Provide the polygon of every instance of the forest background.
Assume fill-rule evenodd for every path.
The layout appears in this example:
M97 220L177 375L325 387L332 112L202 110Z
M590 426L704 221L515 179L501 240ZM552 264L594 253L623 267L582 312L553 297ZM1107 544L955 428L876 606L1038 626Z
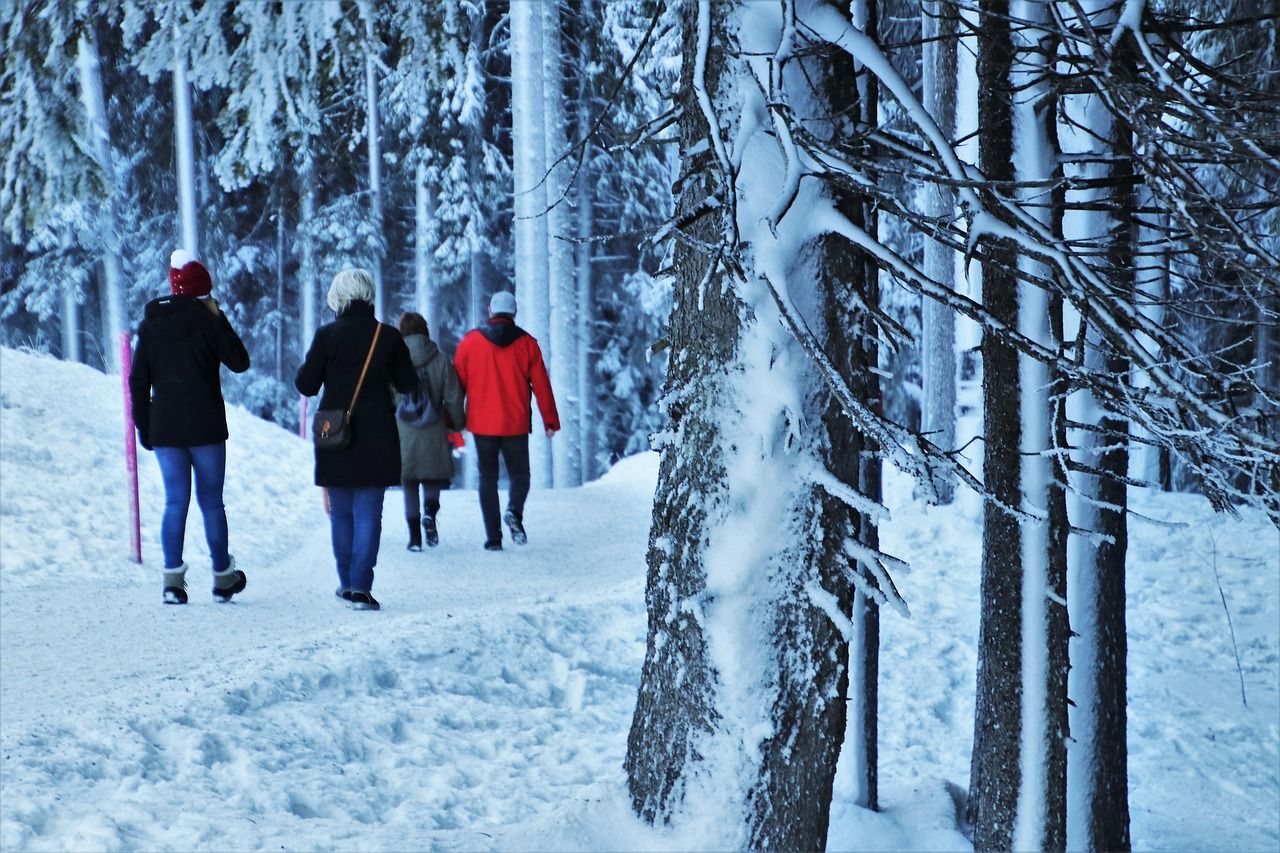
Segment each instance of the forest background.
M972 769L959 820L979 849L1128 849L1125 553L1131 488L1201 491L1217 511L1280 514L1280 398L1275 327L1280 311L1280 11L1250 0L1098 0L619 2L18 2L7 0L0 99L2 340L110 369L144 302L163 291L168 252L182 244L211 266L219 298L248 343L256 368L228 383L228 399L291 429L298 423L290 376L323 313L321 294L333 271L355 263L373 269L381 318L419 309L446 350L482 318L490 292L515 285L523 324L544 344L565 427L553 448L533 433L534 483L571 486L595 476L614 459L652 445L662 453L648 547L648 645L625 766L635 812L653 823L692 807L742 829L734 847L823 848L837 759L855 762L859 805L876 810L879 608L910 612L892 579L906 564L879 549L884 461L910 476L920 502L945 505L961 490L982 504L981 605Z

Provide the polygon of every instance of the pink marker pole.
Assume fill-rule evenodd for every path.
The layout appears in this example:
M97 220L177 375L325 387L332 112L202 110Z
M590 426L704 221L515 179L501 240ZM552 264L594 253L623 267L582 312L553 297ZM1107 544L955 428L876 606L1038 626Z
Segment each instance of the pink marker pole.
M307 428L309 399L304 395L300 395L299 400L300 419L299 420L299 437L305 440L309 437Z
M130 334L125 332L120 335L120 360L123 391L125 430L125 449L129 491L131 555L134 562L142 564L140 524L138 467L135 426L132 415L131 394L128 378L131 371L131 355Z

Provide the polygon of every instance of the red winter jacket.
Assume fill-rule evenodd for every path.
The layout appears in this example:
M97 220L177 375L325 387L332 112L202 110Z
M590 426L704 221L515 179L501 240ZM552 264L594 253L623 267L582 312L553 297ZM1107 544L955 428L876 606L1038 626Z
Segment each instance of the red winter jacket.
M488 325L470 331L461 341L455 353L455 368L466 395L466 428L475 435L500 436L527 434L532 431L532 413L530 391L535 395L544 426L559 431L560 425L555 400L540 349L535 339L503 314L489 319Z

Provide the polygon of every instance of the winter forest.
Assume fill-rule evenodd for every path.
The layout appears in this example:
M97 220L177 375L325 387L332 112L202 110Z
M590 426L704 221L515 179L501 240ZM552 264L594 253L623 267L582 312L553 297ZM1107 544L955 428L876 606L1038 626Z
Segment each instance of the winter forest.
M517 293L520 322L542 345L565 429L554 442L532 433L534 490L583 488L629 457L656 451L656 487L642 509L643 635L621 765L630 816L658 828L700 813L722 821L707 848L826 850L842 796L869 813L881 810L882 726L904 711L883 696L882 640L944 590L903 586L917 569L966 578L977 601L966 778L953 778L954 828L977 850L1127 850L1152 844L1131 834L1130 671L1149 665L1132 647L1134 543L1166 535L1145 508L1166 493L1193 496L1212 508L1192 524L1257 520L1261 619L1274 622L1280 546L1280 8L1259 0L485 0L0 0L4 55L0 79L1 373L26 349L113 375L145 302L165 292L169 252L185 246L209 267L219 301L253 357L248 373L222 376L227 402L296 435L302 410L292 379L317 327L331 320L323 295L337 270L357 264L374 272L378 318L419 311L446 352L483 319L494 290ZM973 564L920 566L888 539L890 481L922 518L974 506ZM1263 643L1262 689L1273 709L1280 674L1274 625ZM1255 746L1273 765L1258 801L1280 792L1280 747L1272 738ZM1172 552L1160 574L1190 571Z

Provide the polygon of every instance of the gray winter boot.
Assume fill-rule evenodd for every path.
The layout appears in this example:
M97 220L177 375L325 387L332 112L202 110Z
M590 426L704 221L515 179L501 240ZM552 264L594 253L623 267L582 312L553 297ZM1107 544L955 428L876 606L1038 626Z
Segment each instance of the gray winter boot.
M163 577L163 603L168 604L186 604L188 600L185 587L185 573L188 565L184 562L178 567L164 570Z
M231 557L227 569L221 572L213 572L213 587L212 592L215 598L221 602L227 602L236 594L244 590L247 584L247 576L241 571L235 569L235 557Z

